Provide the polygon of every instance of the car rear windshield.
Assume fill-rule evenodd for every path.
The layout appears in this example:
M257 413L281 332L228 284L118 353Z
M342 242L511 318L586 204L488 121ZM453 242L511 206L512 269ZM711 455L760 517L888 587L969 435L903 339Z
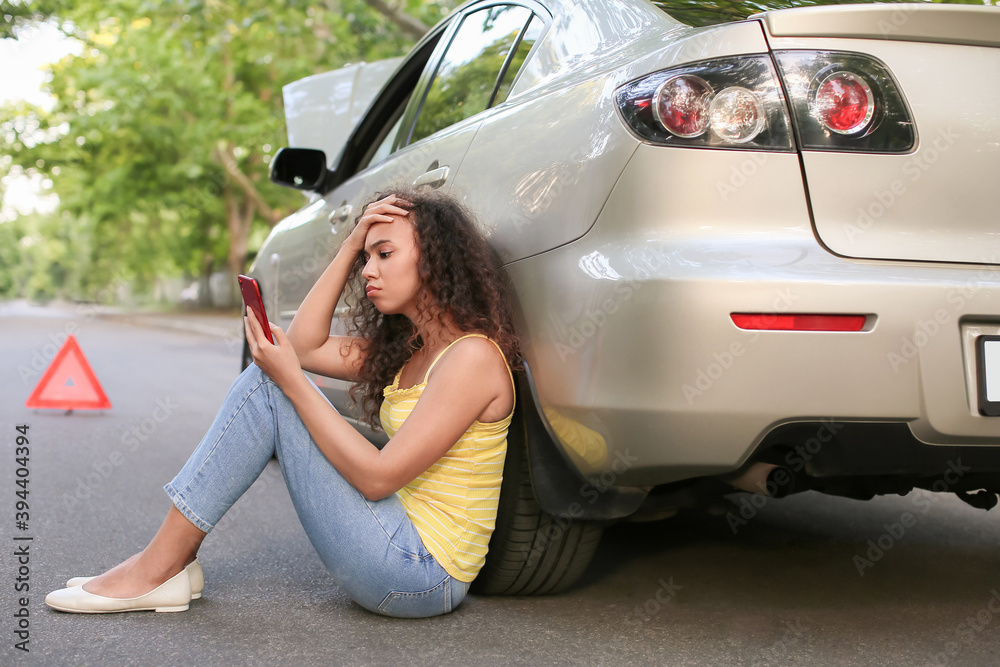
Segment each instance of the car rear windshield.
M654 4L675 19L688 25L698 27L742 20L754 14L771 10L820 5L845 4L870 4L871 0L765 0L753 2L742 2L738 0L652 0ZM974 0L937 0L946 4L983 4ZM905 2L913 0L882 0L889 2Z

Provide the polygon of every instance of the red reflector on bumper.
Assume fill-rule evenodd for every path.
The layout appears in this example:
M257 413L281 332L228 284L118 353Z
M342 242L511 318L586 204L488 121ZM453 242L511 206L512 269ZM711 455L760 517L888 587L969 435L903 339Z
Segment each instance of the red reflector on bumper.
M865 315L833 315L799 314L747 313L732 313L731 318L738 328L748 330L810 331L853 332L861 331L867 319Z

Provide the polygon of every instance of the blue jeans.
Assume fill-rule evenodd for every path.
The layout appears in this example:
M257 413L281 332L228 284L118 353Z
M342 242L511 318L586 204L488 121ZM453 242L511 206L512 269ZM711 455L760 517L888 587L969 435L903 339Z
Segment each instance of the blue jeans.
M286 395L255 365L251 365L234 382L210 429L178 475L164 487L177 509L197 527L208 533L264 470L272 455L276 455L296 513L317 553L338 584L358 603L373 612L396 617L424 617L448 613L465 597L469 584L453 579L425 548L397 495L371 502L345 480L320 451Z

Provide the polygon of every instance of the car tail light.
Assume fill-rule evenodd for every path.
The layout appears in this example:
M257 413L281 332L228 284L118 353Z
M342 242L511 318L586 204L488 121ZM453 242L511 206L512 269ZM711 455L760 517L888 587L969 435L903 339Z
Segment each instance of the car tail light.
M813 99L812 114L828 129L839 134L851 135L863 131L871 121L874 111L874 99L871 89L861 77L849 72L837 72L828 76L818 86Z
M774 55L792 113L798 140L802 149L811 150L875 152L907 152L914 146L914 133L912 120L899 89L885 65L869 56L853 52L797 51L776 51Z
M866 315L814 314L739 313L732 313L731 318L735 325L741 329L748 330L805 331L844 332L857 332L863 329L867 320Z
M723 140L736 144L742 144L752 140L764 128L765 114L762 103L758 96L748 89L734 86L721 91L712 101L709 112L711 129Z
M617 92L618 107L627 125L642 140L662 145L708 148L726 148L789 151L793 150L791 124L773 63L767 55L752 55L706 61L652 73L619 88Z
M768 55L751 55L705 61L648 74L617 89L618 107L627 126L643 141L670 146L755 150L794 151L793 134L802 150L896 153L911 151L916 141L912 118L898 86L884 64L864 54L828 51L787 50L773 52L774 63Z
M701 78L693 75L681 75L669 79L657 88L654 103L654 110L657 120L673 135L683 138L692 138L702 135L708 127L709 103L713 92L711 86Z

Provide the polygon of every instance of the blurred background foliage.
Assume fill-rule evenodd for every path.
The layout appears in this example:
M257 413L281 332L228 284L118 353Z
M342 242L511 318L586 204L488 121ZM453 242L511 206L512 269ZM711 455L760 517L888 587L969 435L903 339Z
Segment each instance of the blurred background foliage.
M281 88L290 81L359 61L372 61L406 53L419 36L459 4L458 0L337 0L269 2L265 0L0 0L0 38L16 38L19 30L35 22L49 22L82 44L80 51L53 64L47 90L57 101L51 111L21 102L0 109L0 176L10 174L39 179L60 202L53 213L34 213L0 221L0 297L93 299L95 294L125 287L133 294L153 294L158 279L203 278L223 268L239 272L273 225L304 202L300 194L268 183L268 160L286 141ZM741 19L765 9L828 3L821 0L769 0L755 3L730 0L671 0L656 3L678 19L696 26Z
M215 0L46 0L2 2L2 36L15 39L20 25L46 20L83 45L80 51L53 64L47 90L57 101L50 111L21 102L0 109L0 173L40 177L60 202L54 213L24 215L0 223L0 296L87 299L106 287L127 285L131 293L149 293L158 277L201 277L218 269L244 270L247 252L259 246L272 225L304 203L302 194L269 184L267 176L269 157L286 142L281 87L289 82L353 62L377 60L406 53L418 37L458 3L445 0L406 0L392 5L376 0L327 0L323 2L245 0L238 3Z

